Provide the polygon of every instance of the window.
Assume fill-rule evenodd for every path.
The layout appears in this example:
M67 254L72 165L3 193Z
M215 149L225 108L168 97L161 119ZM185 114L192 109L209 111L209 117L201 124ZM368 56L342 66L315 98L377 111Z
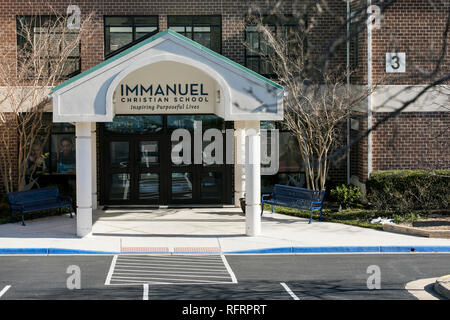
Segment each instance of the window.
M246 26L246 39L248 46L246 49L246 57L245 62L247 67L254 71L265 75L269 75L273 74L273 71L269 61L264 58L267 57L272 53L272 49L267 44L264 38L257 30L257 26ZM268 26L272 32L276 32L275 26Z
M177 32L191 39L216 52L221 54L221 16L168 16L168 25L169 29Z
M268 44L263 35L260 34L257 29L256 23L249 22L245 31L246 46L245 63L248 68L260 74L270 77L274 77L274 71L267 57L273 54L273 50ZM263 23L268 26L271 31L278 36L282 37L287 40L294 35L294 33L300 31L300 24L295 17L290 16L282 17L282 21L276 17L268 16L263 17ZM288 51L293 52L289 48L288 46Z
M75 150L75 128L73 125L66 123L54 123L51 130L50 141L50 156L51 172L59 174L75 174L76 165Z
M359 39L360 30L357 29L362 27L358 24L360 23L357 16L356 17L356 12L352 12L351 14L350 27L350 42L353 47L353 69L354 69L358 68L359 56L359 42L358 37Z
M76 165L75 150L75 128L72 124L66 123L51 123L51 114L44 114L44 121L50 124L50 133L47 140L45 131L36 138L32 147L30 158L28 160L28 168L32 168L36 162L36 175L49 174L62 174L71 175L75 174Z
M62 51L68 46L72 47L77 38L78 34L77 30L62 29L61 27L65 24L63 19L58 18L55 16L21 16L17 18L17 41L19 57L19 62L24 61L35 54L39 54L39 59L33 57L33 67L40 69L41 77L45 77L55 69L52 64L60 60ZM66 63L62 67L62 78L69 78L81 72L80 43L68 54ZM33 70L30 70L30 76L33 77ZM58 45L51 45L54 43Z
M140 41L157 33L158 31L158 16L106 16L104 21L105 49L105 57L108 58L118 53Z
M261 192L266 193L272 192L273 186L276 184L280 184L300 187L304 187L305 183L304 164L303 166L298 143L295 135L286 128L282 122L266 121L261 121L260 125L261 129L279 129L279 169L277 174L273 175L265 175L261 176Z

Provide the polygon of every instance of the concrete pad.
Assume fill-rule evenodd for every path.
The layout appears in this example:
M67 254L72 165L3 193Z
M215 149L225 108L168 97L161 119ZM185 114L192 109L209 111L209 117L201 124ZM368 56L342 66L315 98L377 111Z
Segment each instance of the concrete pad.
M227 252L275 248L349 246L450 246L450 239L425 238L334 223L313 221L310 225L306 219L274 213L265 212L262 221L262 235L255 237L245 236L245 217L239 208L179 208L157 209L134 209L94 210L93 215L93 226L91 235L81 238L76 237L76 218L70 219L68 215L55 216L26 221L27 225L22 227L20 223L0 225L0 248L59 248L114 252L121 252L121 248L178 248L220 248L221 252Z

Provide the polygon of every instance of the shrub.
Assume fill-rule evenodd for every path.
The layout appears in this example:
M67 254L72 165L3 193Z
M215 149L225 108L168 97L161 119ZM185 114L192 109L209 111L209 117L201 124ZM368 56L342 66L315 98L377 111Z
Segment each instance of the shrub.
M331 194L336 200L343 208L349 208L357 204L361 196L360 188L356 186L342 184L341 186L337 186L335 189L331 190Z
M373 173L368 180L366 185L367 189L367 197L371 204L378 209L400 212L404 212L419 209L427 210L438 209L449 209L450 199L450 170L437 170L433 171L419 170L397 170L393 171L381 171Z

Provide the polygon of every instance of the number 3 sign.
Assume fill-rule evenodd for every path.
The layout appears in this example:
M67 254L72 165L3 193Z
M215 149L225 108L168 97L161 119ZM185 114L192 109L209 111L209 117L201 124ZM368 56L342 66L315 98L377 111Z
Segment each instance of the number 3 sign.
M406 66L406 54L404 53L386 53L386 73L401 73L405 72Z

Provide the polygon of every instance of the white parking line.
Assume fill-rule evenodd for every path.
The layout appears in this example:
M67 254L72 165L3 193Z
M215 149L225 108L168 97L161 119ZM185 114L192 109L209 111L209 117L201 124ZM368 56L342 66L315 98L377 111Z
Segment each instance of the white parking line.
M157 265L166 265L170 262L170 265L191 266L206 266L204 267L213 266L217 266L218 264L217 262L213 263L207 263L199 262L201 263L179 262L177 261L173 262L163 261L165 262L153 261L149 260L149 262L141 261L129 261L131 260L124 261L121 259L119 263L119 264L140 265L150 265L148 264Z
M155 281L151 281L152 286L153 285L195 285L214 284L218 284L222 285L233 284L232 282L211 282L213 283L207 282L197 282L191 283L193 282L167 282ZM124 286L143 284L143 281L130 280L126 279L118 279L113 281L117 282L126 282L122 284L111 284L111 286Z
M164 268L162 269L166 270L170 269L175 270L187 270L206 271L215 271L217 272L221 270L226 270L223 268L200 268L176 267L169 267L163 266ZM160 269L163 267L161 266L154 266L138 265L134 265L118 264L115 266L120 267L130 267L135 268L154 269Z
M149 292L149 285L147 284L143 284L143 300L149 300L148 296Z
M237 283L237 280L235 275L228 263L224 255L221 255L222 260L224 264L232 279L232 283Z
M11 285L6 285L2 290L1 292L0 290L0 299L11 287Z
M189 255L190 256L175 255L170 255L160 256L152 255L154 256L144 255L122 255L121 258L124 259L135 259L156 260L154 259L163 260L175 260L173 259L180 260L192 261L195 260L216 261L221 259L219 257L203 256L195 256Z
M205 277L206 278L230 278L229 276L225 276L205 275L202 274L202 275L182 274L176 273L178 274L170 274L170 276L181 277L194 277L201 278ZM138 273L122 272L115 272L114 274L114 278L120 277L120 275L142 276L144 277L149 274L153 274L156 272L142 272Z
M186 261L170 260L161 261L160 259L156 260L144 259L146 260L140 259L141 260L133 259L119 259L125 263L134 263L141 264L146 262L147 261L152 261L152 263L159 264L167 264L168 261L172 263L173 265L175 261L176 264L187 265L192 265L190 264L197 265L217 265L218 260L209 262L203 261Z
M283 283L280 283L289 294L294 300L300 300L292 291L286 284L282 282Z
M147 283L154 282L151 280L163 280L172 281L170 282L163 282L161 283L173 284L177 284L177 282L171 282L174 281L181 281L187 283L195 283L193 284L200 283L210 283L215 284L226 283L230 283L232 282L219 281L201 280L195 279L189 280L191 279L179 279L175 278L159 277L149 277L141 278L131 277L119 276L121 277L116 277L115 276L114 281L130 281L142 283L144 282Z
M121 271L139 273L143 273L151 271L153 273L159 273L170 274L174 273L175 274L179 274L179 269L171 271L168 271L167 267L166 269L161 271L155 270L148 270L150 271L139 269L141 270L135 269L122 268L116 267L114 272L118 273ZM202 269L201 271L195 270L190 270L186 271L186 269L183 269L182 273L187 274L206 274L204 275L212 274L223 274L227 275L230 273L226 270L222 271L210 270L204 270Z
M164 256L135 256L130 256L116 255L113 259L106 280L105 285L122 285L139 283L144 284L182 284L180 283L192 284L237 283L236 277L227 262L224 256L219 255L205 259L198 256L186 256L181 258Z
M114 255L109 271L105 282L105 285L109 285L111 280L112 274L113 274L117 259L118 256L116 255Z

